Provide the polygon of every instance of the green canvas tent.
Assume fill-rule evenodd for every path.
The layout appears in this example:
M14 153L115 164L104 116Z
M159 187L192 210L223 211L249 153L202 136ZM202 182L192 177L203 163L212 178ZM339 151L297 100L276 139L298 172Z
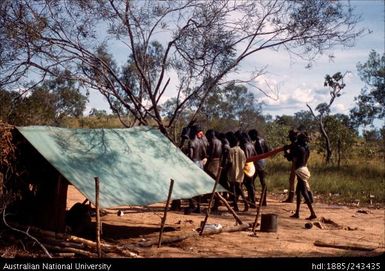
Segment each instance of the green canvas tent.
M100 192L99 201L100 207L105 208L128 205L145 205L166 200L171 178L175 181L172 195L172 199L182 199L212 192L214 181L210 176L200 169L162 134L157 129L148 127L136 127L128 129L71 129L42 126L31 126L27 127L16 127L25 138L54 168L72 184L88 199L93 203L95 198L95 186L94 177L100 177ZM216 191L225 191L222 187L218 186Z

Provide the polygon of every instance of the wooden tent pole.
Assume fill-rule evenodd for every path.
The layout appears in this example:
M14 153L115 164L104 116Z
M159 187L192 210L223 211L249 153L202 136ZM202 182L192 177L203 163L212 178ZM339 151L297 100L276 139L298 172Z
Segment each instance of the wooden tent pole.
M57 183L56 181L55 200L54 198L55 204L54 203L55 210L53 214L54 215L50 219L52 222L53 227L56 231L60 232L64 232L65 230L65 220L66 202L68 186L67 180L63 179L62 175L58 174Z
M208 208L206 211L206 215L204 220L201 223L201 227L200 234L198 235L202 236L204 229L204 228L206 224L210 213L212 202L213 200L215 195L215 191L221 175L222 169L222 167L219 167L218 170L215 182L211 196L209 201Z
M172 179L170 179L170 185L167 200L166 205L164 211L164 216L162 217L161 226L158 243L158 249L161 245L162 237L164 226L165 225L168 208L171 199L172 189L173 191L174 180Z
M229 211L234 217L237 223L241 225L243 224L243 223L239 217L231 207L230 205L225 198L223 198L220 194L216 192L215 194L225 205Z
M259 216L263 200L266 193L267 187L268 186L265 186L262 191L259 202L256 216L253 226L252 231L254 236L255 235L256 235L255 231L257 224L257 223Z
M100 232L100 219L99 200L99 178L97 177L95 177L95 194L96 192L95 199L96 217L96 235L97 251L98 257L101 258L101 251Z

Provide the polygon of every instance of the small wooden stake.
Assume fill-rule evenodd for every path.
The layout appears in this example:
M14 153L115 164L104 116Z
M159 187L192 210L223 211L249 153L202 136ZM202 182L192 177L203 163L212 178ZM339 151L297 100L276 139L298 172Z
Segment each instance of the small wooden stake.
M171 199L172 189L173 191L174 180L172 179L170 179L170 184L167 201L166 204L164 211L164 216L162 217L161 226L158 243L158 249L161 245L162 237L164 226L165 225L168 208Z
M96 217L96 234L97 252L98 256L100 259L102 255L101 251L100 232L100 219L99 200L99 178L97 177L95 177L95 194L96 192L95 199Z
M207 212L206 210L206 215L204 221L203 220L201 224L200 237L203 234L204 228L207 222L211 207L212 203L213 200L215 195L215 191L221 175L222 169L222 167L219 167L218 170L217 175L213 189L209 202Z
M267 189L267 187L266 185L262 191L260 198L258 207L256 216L255 221L253 225L252 232L253 230L253 235L256 235L255 231L257 224L257 223L259 216L263 200L265 194Z

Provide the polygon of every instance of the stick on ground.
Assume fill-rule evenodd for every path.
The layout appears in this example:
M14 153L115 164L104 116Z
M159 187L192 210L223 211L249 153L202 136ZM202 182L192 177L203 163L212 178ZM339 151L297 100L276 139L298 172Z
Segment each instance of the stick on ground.
M376 249L377 248L362 245L358 244L348 243L342 244L344 243L329 242L325 242L320 240L316 240L314 243L315 246L325 247L329 247L343 249L350 250L354 250L371 251Z

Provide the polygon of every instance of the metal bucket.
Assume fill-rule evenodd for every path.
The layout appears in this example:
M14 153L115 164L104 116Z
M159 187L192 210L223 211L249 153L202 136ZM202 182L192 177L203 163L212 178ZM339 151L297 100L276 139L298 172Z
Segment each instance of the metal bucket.
M260 231L263 232L277 232L277 221L278 215L274 214L262 214L261 217L261 224Z

